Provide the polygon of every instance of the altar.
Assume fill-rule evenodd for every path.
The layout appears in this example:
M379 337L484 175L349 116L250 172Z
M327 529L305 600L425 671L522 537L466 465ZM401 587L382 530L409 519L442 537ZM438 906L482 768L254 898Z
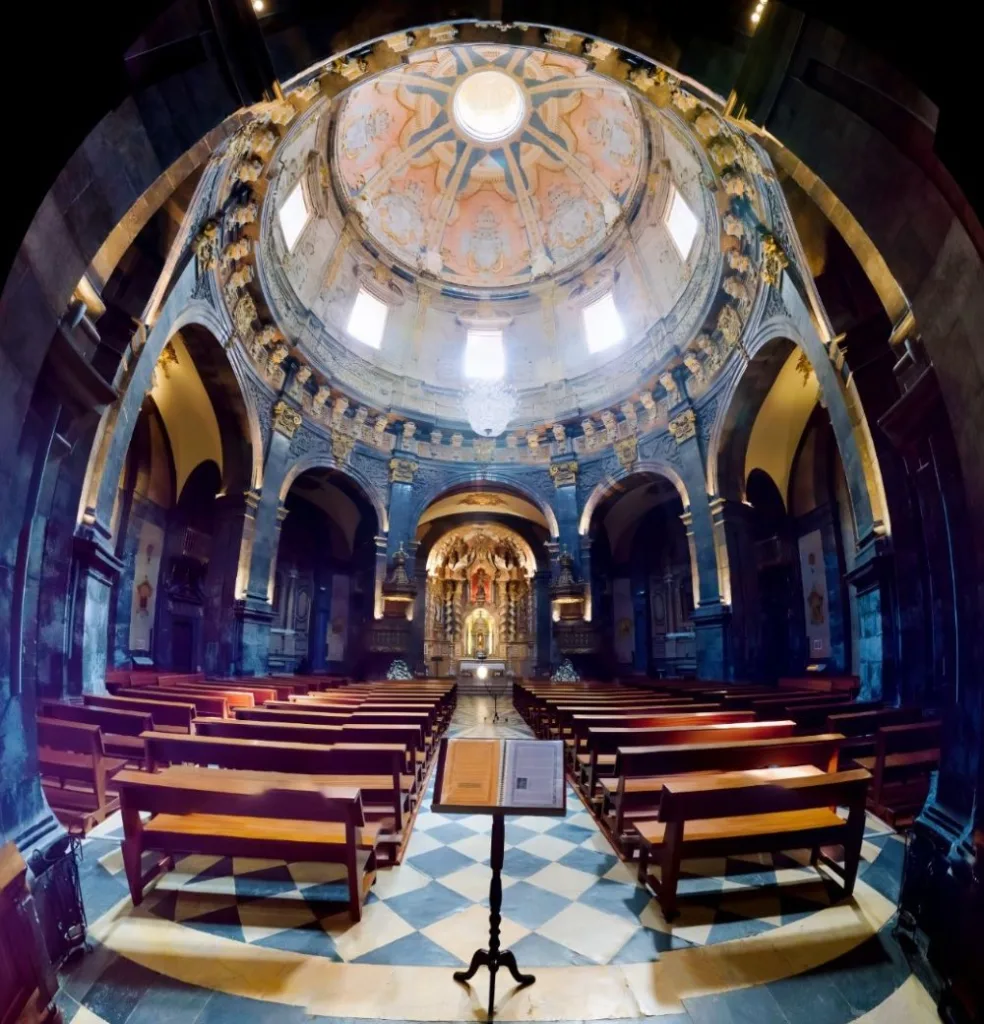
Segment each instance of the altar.
M478 678L477 669L481 666L485 666L489 678L498 678L505 677L507 673L506 661L490 659L481 660L465 658L459 662L458 673L463 678Z

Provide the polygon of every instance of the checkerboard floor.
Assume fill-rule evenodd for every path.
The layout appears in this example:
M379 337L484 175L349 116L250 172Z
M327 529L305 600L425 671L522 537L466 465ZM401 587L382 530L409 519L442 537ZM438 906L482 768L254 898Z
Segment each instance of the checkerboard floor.
M380 870L360 923L349 921L343 872L336 866L196 855L180 860L145 898L150 913L178 924L240 942L317 956L336 962L401 965L457 966L465 963L487 934L491 816L438 814L431 810L433 775L401 866ZM683 863L680 916L668 925L650 894L636 884L633 865L622 862L570 786L565 818L512 817L507 822L503 876L502 941L525 967L640 963L656 960L663 951L722 942L767 932L815 913L841 899L836 883L808 865L806 852L721 858ZM102 904L112 886L118 898L126 894L118 845L119 821L111 819L86 841L86 899ZM861 877L893 902L896 898L904 845L882 822L869 818ZM462 736L522 736L530 732L507 701L504 721L491 723L491 700L462 698L450 734Z

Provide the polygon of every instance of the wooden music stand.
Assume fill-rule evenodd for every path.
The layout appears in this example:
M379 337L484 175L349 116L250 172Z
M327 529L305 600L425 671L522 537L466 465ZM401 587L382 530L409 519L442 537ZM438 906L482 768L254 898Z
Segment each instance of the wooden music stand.
M490 974L488 1020L493 1020L496 972L501 967L507 969L519 986L528 986L535 982L535 976L521 973L512 951L499 949L502 894L501 874L504 858L504 827L506 814L562 817L566 815L566 787L562 741L541 741L530 739L445 739L440 743L433 810L438 813L461 814L490 814L492 818L491 846L490 929L488 949L476 949L467 970L454 972L454 981L468 983L482 965L488 967ZM530 776L518 774L531 768L536 772L530 787ZM476 745L467 751L462 744ZM486 753L477 745L485 745Z

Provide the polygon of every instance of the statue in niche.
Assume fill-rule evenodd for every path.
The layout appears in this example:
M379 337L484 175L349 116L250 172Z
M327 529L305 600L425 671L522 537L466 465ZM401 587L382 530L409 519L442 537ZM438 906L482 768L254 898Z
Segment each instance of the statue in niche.
M483 655L488 653L487 648L487 639L483 620L478 620L475 630L474 639L474 650L476 655Z
M479 569L475 574L472 580L472 599L473 603L481 605L490 602L491 598L491 581L487 572L483 569Z

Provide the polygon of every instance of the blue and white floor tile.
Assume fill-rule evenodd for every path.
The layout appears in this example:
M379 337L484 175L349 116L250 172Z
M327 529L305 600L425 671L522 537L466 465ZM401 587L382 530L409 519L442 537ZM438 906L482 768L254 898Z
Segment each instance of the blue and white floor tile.
M128 906L118 843L119 820L106 821L84 844L83 890L91 921L110 911L141 929L162 921L178 941L222 942L215 948L311 958L327 966L455 968L467 963L474 949L487 941L491 816L439 814L431 811L432 778L402 865L380 871L359 923L349 921L344 875L337 866L219 857L187 856L155 886L137 912ZM621 861L571 788L565 818L516 817L507 821L501 932L502 947L514 949L521 966L550 969L626 971L678 953L776 933L778 944L790 929L809 929L816 914L837 912L842 900L836 885L796 854L717 858L683 863L680 916L668 925L651 895L636 884L633 867ZM815 974L797 975L748 990L759 997L726 992L675 1003L695 1020L728 1019L721 1009L794 1022L806 1017L794 995L801 980L804 994L822 984ZM861 879L886 906L896 900L904 848L901 839L872 817L866 834ZM178 1020L176 1016L134 1016L143 1001L119 998L105 1013L113 970L125 973L126 958L110 957L89 998L71 978L84 977L85 964L73 969L64 996L80 1006L78 1019L138 1024L142 1020ZM461 698L451 732L460 736L524 736L530 732L508 702L499 701L506 722L491 723L491 700ZM836 989L836 974L826 973L832 987L826 1001L845 1011L829 1018L846 1021L878 1005ZM195 988L131 963L140 976L196 1005L189 995ZM871 989L888 998L909 976L893 958L891 973ZM179 1019L232 1021L216 1010L214 1014ZM425 1009L415 1019L455 1019L455 1012L431 1017ZM883 927L870 941L892 941ZM220 994L228 1007L239 1006L227 992ZM638 1004L622 1018L645 1014ZM534 1013L541 1020L549 1009L541 1006Z

